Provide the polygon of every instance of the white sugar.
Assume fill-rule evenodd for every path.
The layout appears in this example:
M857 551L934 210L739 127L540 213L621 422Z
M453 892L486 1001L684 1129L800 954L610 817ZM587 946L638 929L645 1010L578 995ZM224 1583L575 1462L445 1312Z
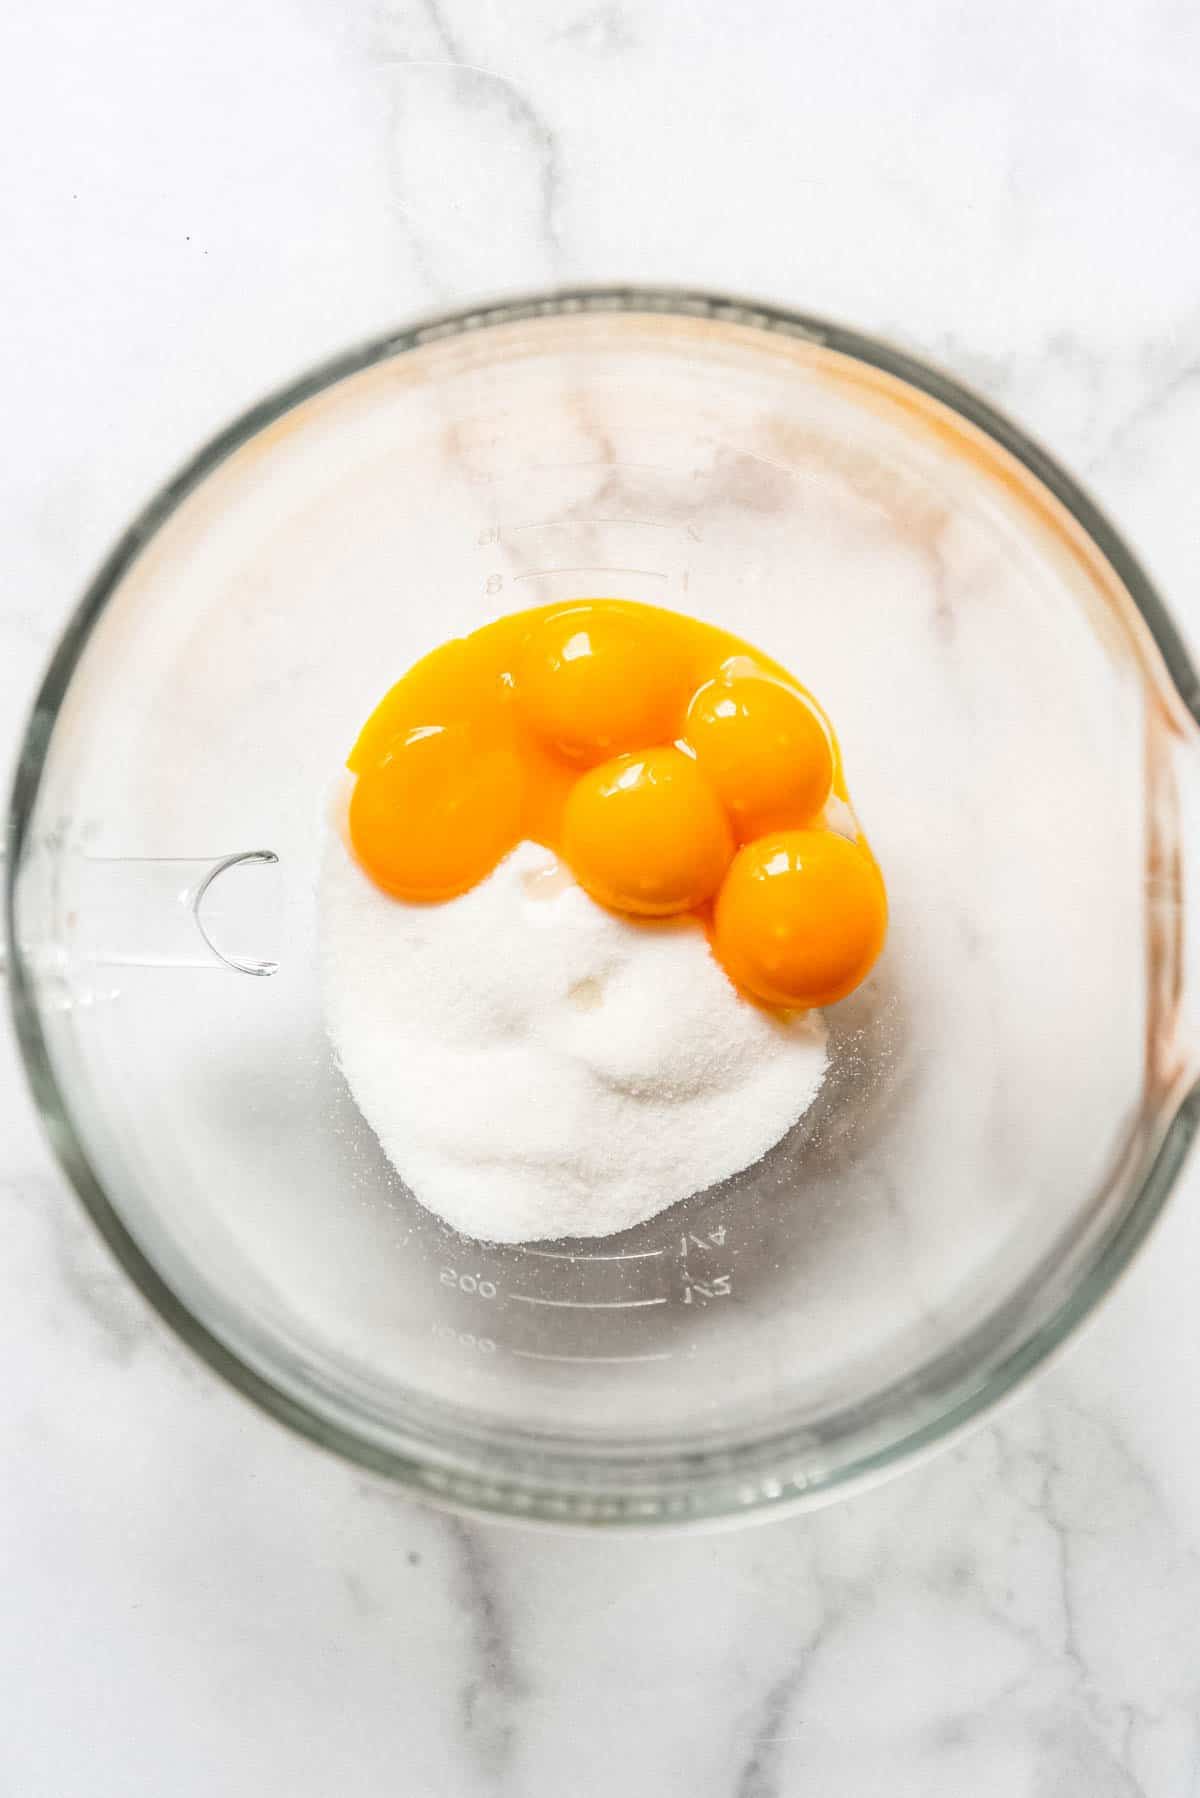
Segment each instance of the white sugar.
M449 904L413 907L386 896L361 871L336 833L330 833L320 892L323 991L328 1031L351 1092L402 1178L420 1202L466 1236L498 1243L605 1235L630 1227L757 1161L811 1105L826 1073L826 1032L819 1014L775 1018L740 999L713 958L700 925L687 919L637 925L609 915L560 874L549 852L524 843L479 887Z

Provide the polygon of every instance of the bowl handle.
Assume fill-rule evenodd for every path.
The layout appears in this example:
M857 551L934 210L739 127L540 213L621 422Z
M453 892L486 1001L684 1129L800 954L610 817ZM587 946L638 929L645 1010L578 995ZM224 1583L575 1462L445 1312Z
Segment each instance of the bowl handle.
M61 853L56 872L28 901L30 917L48 920L44 936L39 923L26 952L32 973L43 976L55 974L69 986L84 968L152 967L221 969L263 978L277 972L282 905L279 857L271 850L252 850L211 858L106 857Z

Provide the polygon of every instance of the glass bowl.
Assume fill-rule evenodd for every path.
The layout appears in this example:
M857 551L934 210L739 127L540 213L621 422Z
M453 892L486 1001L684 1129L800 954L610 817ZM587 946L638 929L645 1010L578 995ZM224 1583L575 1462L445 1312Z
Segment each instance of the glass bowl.
M9 820L9 920L15 1020L33 1089L60 1162L130 1275L178 1333L244 1393L315 1440L442 1501L509 1516L588 1523L699 1521L821 1500L939 1441L983 1412L1071 1332L1131 1259L1177 1173L1197 1114L1181 819L1195 800L1197 680L1161 603L1112 526L1049 457L959 385L888 346L819 320L689 292L558 293L422 323L340 357L252 410L204 449L135 520L86 595L49 668L24 740ZM335 1066L321 1022L314 892L331 788L359 724L388 682L435 643L524 605L596 594L645 599L724 624L793 667L835 718L857 804L889 882L893 918L887 952L867 987L830 1012L832 1068L819 1103L761 1163L617 1239L501 1248L459 1238L416 1205L360 1118Z

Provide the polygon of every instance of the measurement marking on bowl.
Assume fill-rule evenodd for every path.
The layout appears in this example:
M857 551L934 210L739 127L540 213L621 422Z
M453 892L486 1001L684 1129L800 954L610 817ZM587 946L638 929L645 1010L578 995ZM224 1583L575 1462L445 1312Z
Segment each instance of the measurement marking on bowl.
M610 1309L644 1308L668 1303L668 1298L662 1297L622 1301L576 1301L564 1299L553 1299L516 1293L506 1293L506 1297L514 1301L555 1308Z
M791 480L796 481L800 479L800 471L781 462L761 454L718 439L713 439L714 445L717 449L728 452L732 456L752 461L781 474Z
M575 1262L615 1262L660 1257L666 1252L662 1247L640 1251L588 1254L578 1254L560 1251L548 1251L525 1247L521 1252L526 1255L541 1258L562 1259Z
M516 1357L548 1362L616 1365L662 1361L672 1358L669 1350L641 1355L591 1356L560 1355L513 1348L510 1352Z
M648 579L653 578L665 580L669 578L668 572L636 568L608 565L580 565L582 566L557 567L531 571L515 575L514 581L522 581L560 574L608 573L635 576Z

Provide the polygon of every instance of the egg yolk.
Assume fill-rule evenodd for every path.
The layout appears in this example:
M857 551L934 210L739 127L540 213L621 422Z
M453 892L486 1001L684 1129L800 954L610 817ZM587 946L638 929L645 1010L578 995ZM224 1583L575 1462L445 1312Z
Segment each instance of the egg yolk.
M518 657L513 680L519 705L535 732L568 760L587 766L619 753L672 742L687 695L687 675L677 634L634 616L622 609L585 606L551 612L532 627Z
M793 687L764 675L750 674L714 679L699 690L688 707L685 738L733 821L740 841L746 842L772 829L805 824L820 812L830 794L833 777L833 755L827 729L814 707Z
M498 726L511 703L511 692L504 683L501 668L492 666L489 660L478 655L472 638L448 641L418 662L393 686L375 708L356 740L346 766L358 774L372 767L387 752L397 737L418 729L458 722Z
M398 898L420 901L443 900L465 892L487 876L520 839L520 767L512 748L464 723L418 727L395 738L381 758L359 775L350 799L348 827L357 854L377 884Z
M796 830L767 834L738 851L720 891L714 911L714 946L719 959L737 984L767 1004L799 1009L831 1004L860 985L879 955L886 931L887 907L882 879L872 857L862 848L829 830Z
M734 853L734 841L723 806L695 762L676 748L658 748L615 758L586 773L573 785L563 817L562 852L578 881L591 896L612 909L648 916L661 916L693 909L709 899L720 885Z
M695 912L707 927L716 956L741 992L766 1005L798 1009L835 1002L865 979L883 945L888 907L882 878L864 837L851 842L827 826L835 812L853 818L836 737L815 700L788 672L731 634L667 611L626 601L585 600L511 615L433 651L394 684L364 724L347 763L356 778L347 819L353 854L378 886L401 901L428 903L456 897L479 883L524 838L558 852L581 885L600 904L638 918Z

